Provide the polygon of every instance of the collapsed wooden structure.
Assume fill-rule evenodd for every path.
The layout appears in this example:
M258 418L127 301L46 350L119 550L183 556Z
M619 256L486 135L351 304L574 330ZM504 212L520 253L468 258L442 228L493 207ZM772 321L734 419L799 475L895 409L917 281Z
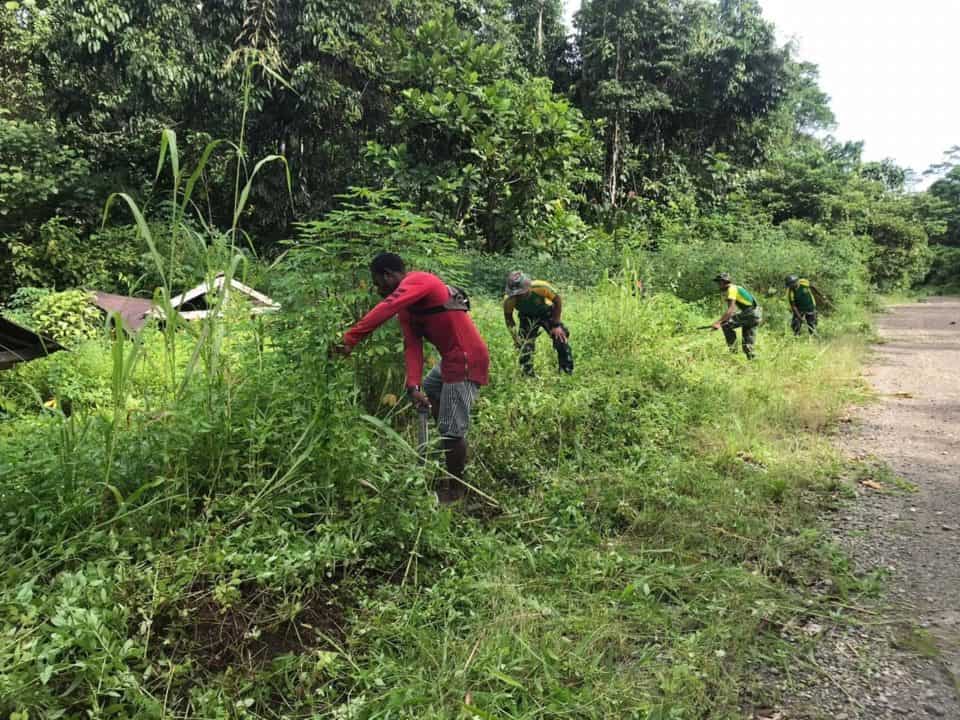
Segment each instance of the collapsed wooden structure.
M204 282L171 299L170 306L184 319L189 321L207 318L210 313L226 304L231 296L240 297L249 303L250 314L257 315L278 311L281 307L268 296L232 278L228 281L222 272L210 282ZM0 316L0 370L7 369L20 362L27 361L66 349L54 340L24 327L5 317ZM151 299L131 297L94 290L89 301L107 313L118 313L125 328L131 332L137 332L152 318L164 319L164 312ZM223 292L222 300L214 301L212 295Z
M279 310L280 306L268 296L232 278L227 282L225 275L221 272L210 282L204 282L172 298L169 305L187 322L208 317L214 306L221 307L228 302L231 296L240 297L249 302L251 315L257 315ZM92 294L91 302L106 312L116 312L120 314L125 328L132 332L138 332L150 318L164 319L164 310L150 299L130 297L97 291ZM222 301L214 302L211 295L223 292Z
M229 301L230 295L236 295L242 297L250 303L250 311L252 315L274 312L280 309L280 305L276 303L269 297L232 278L228 282L224 274L220 272L212 282L204 282L185 292L171 299L170 305L186 320L194 320L206 318L211 311L213 304L209 300L211 293L223 292L223 304Z

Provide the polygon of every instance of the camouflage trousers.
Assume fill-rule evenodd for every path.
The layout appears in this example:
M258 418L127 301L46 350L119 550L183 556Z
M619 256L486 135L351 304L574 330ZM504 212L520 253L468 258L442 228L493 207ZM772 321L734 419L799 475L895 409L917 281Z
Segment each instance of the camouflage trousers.
M796 314L792 314L791 324L794 334L798 336L801 334L804 324L806 324L811 335L816 334L818 319L816 310L809 312L801 312L799 316Z
M520 365L525 375L534 375L533 361L536 339L542 329L550 335L550 325L547 320L528 316L520 314ZM563 342L551 337L554 349L557 354L559 371L568 374L572 374L574 369L574 362L572 350L569 344L570 331L565 325L561 324L561 328L568 341Z
M722 328L730 352L736 352L737 335L735 330L740 327L742 336L742 348L745 355L751 360L755 358L755 348L757 328L762 322L762 309L758 306L743 310L733 316Z

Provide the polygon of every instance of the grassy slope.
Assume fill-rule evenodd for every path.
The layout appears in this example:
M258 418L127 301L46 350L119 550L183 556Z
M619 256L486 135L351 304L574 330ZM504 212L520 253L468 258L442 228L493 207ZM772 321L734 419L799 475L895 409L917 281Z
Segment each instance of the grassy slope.
M570 296L567 315L578 365L574 378L555 376L549 343L540 339L538 380L521 379L496 305L481 301L475 313L493 352L493 382L476 406L471 481L497 500L465 512L434 508L423 475L396 435L345 410L342 430L328 432L331 454L284 472L280 480L303 474L297 493L329 472L366 481L356 494L326 493L327 508L261 503L277 486L220 479L214 488L184 480L159 498L146 493L151 514L125 525L102 510L111 502L97 476L81 477L78 497L105 497L91 506L100 544L57 530L28 541L8 523L0 540L11 563L0 590L0 711L91 712L104 717L714 718L739 717L745 700L764 693L752 686L757 666L795 662L809 618L838 611L856 582L816 528L816 511L839 494L841 463L822 434L854 392L862 342L857 321L826 320L820 342L788 338L776 313L761 333L757 363L726 354L720 335L691 329L708 321L697 309L663 295L642 301L613 288ZM22 470L17 478L18 507L31 503L32 523L58 514L55 495L22 495L22 483L42 481ZM119 443L118 455L158 452L199 441L185 437L151 446ZM208 479L231 461L218 435L202 453L221 453L202 475ZM7 463L29 455L10 434L1 446ZM368 466L339 459L347 451L372 457ZM292 430L283 453L294 458L299 430ZM30 426L35 432L64 433L52 423ZM216 511L220 502L234 514L224 522ZM293 406L262 410L289 416ZM242 424L234 408L230 426Z
M469 698L478 717L736 717L755 664L788 660L795 651L778 640L781 628L802 625L809 616L830 611L823 594L814 602L811 587L842 598L850 579L814 527L813 511L838 493L839 460L818 431L827 428L855 386L860 339L848 336L816 344L762 331L760 361L752 365L726 354L719 335L688 330L699 320L664 298L640 305L630 296L574 298L569 317L580 367L574 380L554 376L547 347L540 349L541 380L532 383L515 377L503 332L490 331L500 379L484 394L476 436L482 461L480 486L497 487L494 478L512 477L512 487L504 490L508 512L487 522L456 519L464 544L456 563L418 592L407 590L374 607L362 653L375 657L384 690L364 697L372 708L405 708L411 715L444 717ZM486 328L497 327L497 309L485 307L481 315Z

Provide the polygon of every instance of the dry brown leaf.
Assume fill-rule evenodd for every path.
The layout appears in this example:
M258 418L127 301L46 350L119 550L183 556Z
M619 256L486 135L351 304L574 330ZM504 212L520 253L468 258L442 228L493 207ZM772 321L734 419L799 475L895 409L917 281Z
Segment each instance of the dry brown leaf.
M896 392L892 394L892 397L901 398L911 399L914 397L912 393L906 392Z
M469 706L473 705L472 704L472 694L469 690L465 696L464 701L464 705Z
M883 490L883 485L876 481L867 479L860 481L860 485L875 490Z

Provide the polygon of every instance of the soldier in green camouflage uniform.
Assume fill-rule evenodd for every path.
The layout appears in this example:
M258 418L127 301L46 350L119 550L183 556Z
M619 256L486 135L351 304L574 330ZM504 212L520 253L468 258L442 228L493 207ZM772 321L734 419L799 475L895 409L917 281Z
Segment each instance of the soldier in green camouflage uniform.
M788 275L785 281L787 289L787 299L791 309L791 326L795 335L799 337L805 323L810 334L814 336L817 332L818 316L815 294L819 294L817 288L811 284L809 280L795 275Z
M560 320L564 304L556 288L546 281L532 279L523 272L513 271L507 278L503 306L505 322L520 353L520 363L524 374L532 376L534 372L533 359L536 337L542 329L550 335L557 355L560 373L572 374L574 369L573 354L569 343L570 331ZM519 315L520 331L518 335L514 318L515 313Z
M722 329L729 349L736 353L737 334L736 329L741 328L743 351L749 360L755 359L756 328L762 323L762 311L754 296L746 288L733 284L730 274L725 272L717 275L713 280L719 284L724 298L729 304L723 317L711 326L714 329Z

